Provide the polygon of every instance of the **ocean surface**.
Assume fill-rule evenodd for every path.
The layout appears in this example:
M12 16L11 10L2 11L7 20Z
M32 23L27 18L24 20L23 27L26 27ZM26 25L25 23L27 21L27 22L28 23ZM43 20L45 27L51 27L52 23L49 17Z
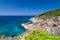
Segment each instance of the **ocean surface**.
M22 34L27 30L20 25L23 23L24 23L28 22L30 18L35 17L33 16L0 16L0 35L3 35L7 37L12 37L17 36Z

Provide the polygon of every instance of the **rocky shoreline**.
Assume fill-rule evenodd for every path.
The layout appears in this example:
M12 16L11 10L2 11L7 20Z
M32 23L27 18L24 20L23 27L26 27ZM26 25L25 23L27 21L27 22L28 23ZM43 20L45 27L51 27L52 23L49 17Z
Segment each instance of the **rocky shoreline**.
M47 34L60 35L60 16L56 17L51 17L45 18L47 19L35 17L30 19L33 23L29 24L29 23L22 24L23 27L30 30L39 30L37 29L45 31Z

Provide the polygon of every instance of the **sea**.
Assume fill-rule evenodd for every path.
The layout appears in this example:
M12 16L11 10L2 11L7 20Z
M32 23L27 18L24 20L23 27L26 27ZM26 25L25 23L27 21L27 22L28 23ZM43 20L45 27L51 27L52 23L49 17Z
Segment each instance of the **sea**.
M30 18L35 17L33 16L0 16L0 35L2 35L8 37L12 37L17 36L22 34L27 30L25 28L20 25L23 23L24 23L28 22Z

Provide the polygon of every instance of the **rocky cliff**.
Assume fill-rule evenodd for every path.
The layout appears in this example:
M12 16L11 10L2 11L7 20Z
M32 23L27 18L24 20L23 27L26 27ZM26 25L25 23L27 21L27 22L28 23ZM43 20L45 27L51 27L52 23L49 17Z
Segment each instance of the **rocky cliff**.
M60 35L60 9L55 9L57 10L50 11L43 14L37 16L30 19L30 21L34 22L30 24L28 22L26 25L26 23L21 26L23 26L27 29L32 30L39 30L37 29L45 31L48 35L49 34Z

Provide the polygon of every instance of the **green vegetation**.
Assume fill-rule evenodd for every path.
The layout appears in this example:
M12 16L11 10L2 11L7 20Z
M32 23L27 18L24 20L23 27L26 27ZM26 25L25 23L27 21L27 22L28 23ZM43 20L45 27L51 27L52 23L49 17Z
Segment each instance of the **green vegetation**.
M44 32L44 31L39 30L35 30L33 31L29 34L29 35L25 37L25 40L60 40L60 36L57 36L49 34L49 35Z
M50 11L37 16L38 17L44 17L42 16L47 17L54 16L55 17L60 15L60 9L55 9L57 10Z

